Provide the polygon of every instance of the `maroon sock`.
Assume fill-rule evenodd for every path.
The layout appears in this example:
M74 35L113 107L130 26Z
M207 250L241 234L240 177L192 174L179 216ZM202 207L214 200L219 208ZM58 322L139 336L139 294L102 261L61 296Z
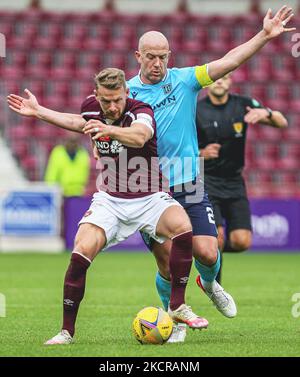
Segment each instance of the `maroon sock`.
M65 276L64 285L63 313L63 324L62 329L68 330L71 336L73 336L75 331L75 323L80 303L83 298L85 289L86 275L87 270L91 263L84 257L80 254L76 253L72 253L72 254L69 266Z
M170 306L171 310L177 309L181 304L185 303L185 292L191 268L192 262L192 239L193 235L192 231L190 231L179 235L173 238L172 249L171 247L170 263L171 285L171 289Z

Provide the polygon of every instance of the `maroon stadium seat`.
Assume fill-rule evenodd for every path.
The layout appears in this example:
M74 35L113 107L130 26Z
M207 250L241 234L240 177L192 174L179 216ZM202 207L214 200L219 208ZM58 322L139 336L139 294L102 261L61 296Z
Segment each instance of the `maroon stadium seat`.
M13 140L11 144L11 149L15 157L19 160L25 158L31 154L31 152L30 147L28 142L23 140Z
M278 144L276 143L269 143L259 142L256 146L256 151L255 155L256 155L255 163L258 168L264 170L271 170L275 168L276 168L276 163L278 156Z
M277 142L283 139L283 137L284 131L282 130L276 129L272 127L263 125L257 125L259 136L258 136L260 140L267 141L272 141Z
M29 55L29 56L26 69L26 76L34 78L43 79L48 76L50 68L52 57L52 56L49 52L34 50Z
M10 139L15 141L16 140L23 140L30 139L32 134L32 128L25 125L25 123L22 124L17 126L11 126L8 131L9 133Z

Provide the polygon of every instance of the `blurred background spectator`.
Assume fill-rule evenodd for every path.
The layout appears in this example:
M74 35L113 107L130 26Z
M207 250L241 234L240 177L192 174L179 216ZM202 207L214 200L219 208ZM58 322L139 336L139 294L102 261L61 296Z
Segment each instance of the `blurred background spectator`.
M89 179L90 163L89 155L85 148L80 146L80 135L70 133L66 137L63 145L56 145L50 154L45 175L45 181L50 184L56 183L61 187L64 197L84 196L85 188Z

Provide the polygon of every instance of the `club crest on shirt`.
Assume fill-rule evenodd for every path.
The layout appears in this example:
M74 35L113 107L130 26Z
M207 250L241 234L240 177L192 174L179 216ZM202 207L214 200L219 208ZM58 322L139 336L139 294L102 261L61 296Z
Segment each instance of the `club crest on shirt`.
M168 84L162 86L162 87L164 91L165 94L167 94L171 93L172 89L172 84L170 83Z
M243 123L241 122L237 122L233 124L234 131L236 132L235 137L241 137L244 135L242 134L243 128Z
M124 148L124 147L119 141L115 140L113 140L110 146L111 152L111 153L116 154L121 152Z

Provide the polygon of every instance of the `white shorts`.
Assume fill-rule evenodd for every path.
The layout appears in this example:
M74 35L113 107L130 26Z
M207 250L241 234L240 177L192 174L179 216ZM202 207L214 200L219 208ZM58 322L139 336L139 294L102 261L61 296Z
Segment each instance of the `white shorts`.
M137 231L141 230L147 233L158 242L162 243L168 238L156 235L156 227L162 213L171 206L176 205L182 207L179 203L168 194L164 192L160 192L140 198L130 199L124 199L115 197L110 195L105 192L99 192L94 194L90 208L84 215L79 224L90 223L102 228L105 232L107 241L105 249L118 243L126 239Z

